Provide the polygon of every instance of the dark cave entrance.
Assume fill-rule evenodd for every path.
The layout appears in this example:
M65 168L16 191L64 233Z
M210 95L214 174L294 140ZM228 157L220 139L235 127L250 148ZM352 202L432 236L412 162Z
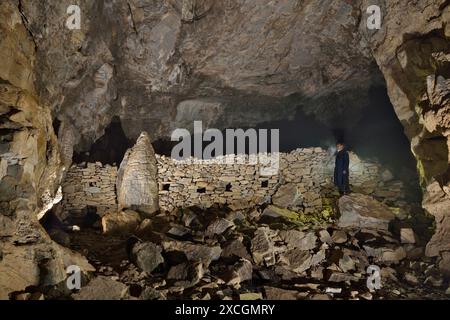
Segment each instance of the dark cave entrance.
M100 162L104 164L116 165L119 166L128 148L133 146L134 142L126 137L122 127L121 122L119 117L114 117L109 125L105 130L104 135L95 142L87 152L74 152L73 159L74 163L91 162Z
M348 149L355 152L361 158L367 160L375 160L391 171L396 178L404 182L408 187L410 201L421 202L421 192L417 170L417 163L412 153L410 143L389 99L386 88L382 86L370 88L368 103L361 107L361 116L355 119L353 114L340 113L332 116L330 121L324 122L320 121L313 115L306 114L301 107L298 108L294 119L262 123L256 128L280 128L280 152L289 152L297 148L318 147L334 152L336 142L340 141L345 143Z
M403 131L403 127L397 117L384 87L373 87L369 93L369 103L362 107L360 119L354 119L352 114L337 114L326 124L316 119L314 115L305 114L299 106L294 120L283 120L260 124L257 128L280 128L280 152L289 152L297 148L314 147L320 146L325 149L334 148L337 141L343 141L349 149L356 152L359 156L369 159L376 159L388 166L398 173L406 168L411 175L411 170L416 172L416 162L411 150L410 143Z

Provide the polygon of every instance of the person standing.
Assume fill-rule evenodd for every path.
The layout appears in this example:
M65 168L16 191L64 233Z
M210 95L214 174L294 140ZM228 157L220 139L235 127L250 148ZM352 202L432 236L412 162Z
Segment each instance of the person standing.
M344 143L339 142L336 144L337 150L335 163L334 178L334 183L338 188L340 195L348 194L350 193L349 184L349 155Z

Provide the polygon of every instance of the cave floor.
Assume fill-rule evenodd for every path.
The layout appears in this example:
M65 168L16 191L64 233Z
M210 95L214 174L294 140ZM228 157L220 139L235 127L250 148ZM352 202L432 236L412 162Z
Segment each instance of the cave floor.
M149 228L131 237L104 235L99 228L86 228L70 234L72 249L83 254L96 269L94 277L102 276L125 285L128 289L125 299L230 299L234 300L257 299L287 299L291 300L348 299L449 299L448 283L440 274L434 260L423 256L423 247L419 244L402 245L396 235L387 231L361 230L341 230L332 223L313 226L300 226L281 220L259 222L240 212L218 209L211 210L187 229L183 224L186 216L198 216L203 210L195 208L181 210L177 214L157 216L149 220ZM137 267L131 249L136 242L153 242L164 249L166 240L180 245L170 252L163 249L162 254L164 261L149 274ZM370 265L379 266L381 289L369 290L367 269ZM235 218L233 224L211 237L204 226L225 219ZM289 241L297 241L286 236L286 230L294 231L296 236L303 235L302 245L310 249L305 255L289 245ZM195 264L190 253L200 256L207 255L210 263L202 269L191 267ZM219 246L222 250L219 257L201 248ZM183 248L183 243L198 245L192 249ZM154 258L152 253L147 253L146 260ZM262 261L254 261L261 255L266 256ZM249 261L251 267L245 267L244 261ZM66 295L51 298L72 298ZM284 240L280 241L279 234L284 234ZM260 235L259 240L255 240L256 233ZM94 293L96 288L90 288Z

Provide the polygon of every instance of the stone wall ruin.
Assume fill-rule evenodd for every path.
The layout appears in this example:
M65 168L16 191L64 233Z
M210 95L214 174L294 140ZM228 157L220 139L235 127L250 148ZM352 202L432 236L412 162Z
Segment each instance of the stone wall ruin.
M62 186L63 194L63 200L62 204L66 214L79 215L89 206L95 207L98 214L103 215L108 212L117 211L117 198L116 191L117 167L109 165L103 165L99 162L94 163L84 163L72 165L68 171Z
M182 163L162 155L156 155L158 170L159 206L162 211L171 211L177 208L183 208L192 206L209 207L215 204L227 204L233 208L240 209L271 202L272 196L283 186L294 185L302 197L294 209L306 213L321 212L324 206L336 197L336 190L333 184L334 157L321 148L303 148L287 153L280 153L280 169L277 175L265 176L260 175L261 164L251 165L245 160L244 164ZM74 164L69 170L63 185L63 207L67 214L80 212L88 206L97 207L97 213L102 215L111 210L117 211L116 179L118 170L115 166L87 163L89 164ZM356 191L371 195L391 205L401 206L405 193L402 182L393 179L381 165L376 162L361 160L355 153L350 153L350 178L352 187Z

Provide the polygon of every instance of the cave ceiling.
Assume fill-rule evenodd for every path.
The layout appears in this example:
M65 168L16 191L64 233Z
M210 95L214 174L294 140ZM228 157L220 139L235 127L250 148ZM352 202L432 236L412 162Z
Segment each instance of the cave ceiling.
M150 132L152 139L167 137L174 128L187 126L190 119L202 119L207 125L222 128L229 126L251 126L264 121L289 118L298 106L324 123L332 122L336 115L347 113L357 117L366 103L371 86L383 84L383 79L366 41L358 30L363 14L357 1L305 1L289 0L277 1L261 0L259 5L245 1L197 1L195 6L188 6L189 1L89 1L81 4L81 30L70 30L60 27L68 4L67 0L56 2L22 1L22 12L38 49L38 72L36 81L40 95L51 108L54 117L66 122L75 135L75 149L85 150L104 133L113 116L119 116L128 138L135 139L143 129Z

